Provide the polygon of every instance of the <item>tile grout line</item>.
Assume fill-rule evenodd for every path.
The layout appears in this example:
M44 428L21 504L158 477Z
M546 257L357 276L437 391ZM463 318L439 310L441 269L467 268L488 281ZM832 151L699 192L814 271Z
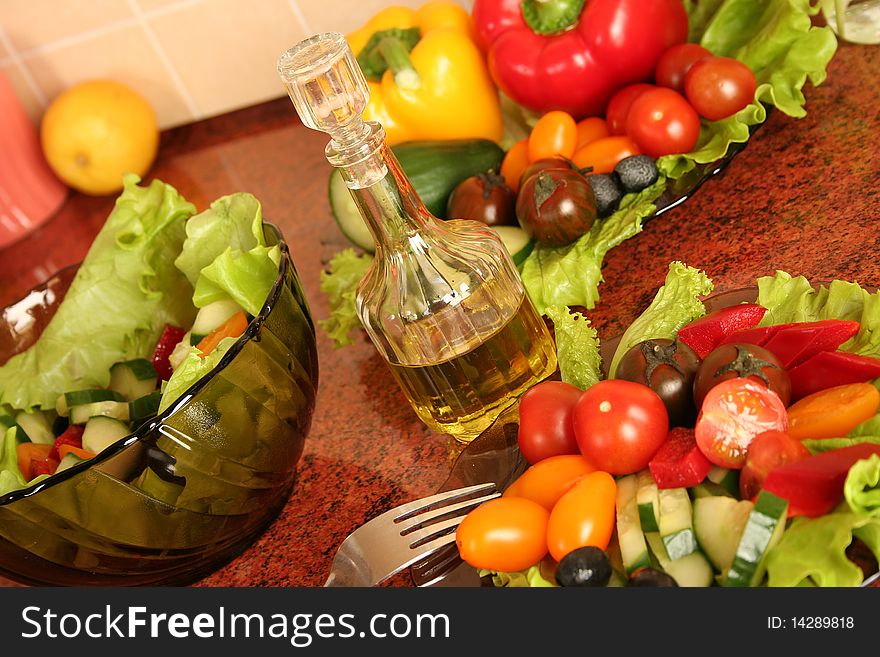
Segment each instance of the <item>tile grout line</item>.
M203 118L203 114L195 100L189 92L179 74L161 44L153 29L147 20L148 16L142 12L136 0L128 0L128 3L147 38L170 77L174 86L184 102L191 115L191 120L198 120ZM187 4L200 3L204 0L196 0ZM180 5L172 5L176 8Z
M288 4L301 26L305 31L307 35L311 35L313 32L297 0L288 0Z
M7 60L12 63L23 77L30 90L36 97L40 105L44 108L47 106L48 100L45 94L31 74L29 70L20 56L13 46L4 28L0 24L0 41L9 53L8 56L0 60L0 64L5 64Z

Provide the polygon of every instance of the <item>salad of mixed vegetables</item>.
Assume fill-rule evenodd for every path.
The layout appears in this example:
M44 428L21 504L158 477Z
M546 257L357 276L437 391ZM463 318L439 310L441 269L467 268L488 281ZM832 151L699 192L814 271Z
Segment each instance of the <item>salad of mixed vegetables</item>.
M251 194L239 193L219 198L201 214L171 186L157 180L140 187L138 177L129 175L113 209L82 262L61 304L34 344L0 366L0 495L22 488L93 456L135 431L143 422L168 408L190 386L214 368L260 310L276 278L281 255L279 247L265 244L260 203Z
M815 289L806 279L781 272L758 279L755 300L706 313L701 299L714 288L705 273L675 262L650 306L632 323L622 337L604 374L596 333L585 318L564 308L553 310L562 380L539 383L522 396L518 443L529 466L500 497L473 510L460 525L456 538L462 558L501 586L606 585L667 586L857 586L877 571L880 539L880 292L870 293L855 283L839 281Z

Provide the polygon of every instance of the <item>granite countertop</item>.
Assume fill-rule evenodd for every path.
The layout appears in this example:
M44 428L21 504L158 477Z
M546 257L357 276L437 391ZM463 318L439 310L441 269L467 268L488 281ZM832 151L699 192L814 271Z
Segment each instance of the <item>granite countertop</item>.
M807 116L796 120L775 111L731 164L680 206L647 223L642 233L614 249L606 259L600 304L589 314L602 338L618 334L650 302L671 261L678 260L707 271L719 292L753 284L754 278L780 269L816 280L842 278L880 287L880 100L875 77L880 68L880 47L840 45L821 87L805 86ZM359 524L394 505L438 490L461 448L449 438L431 433L421 425L366 337L339 350L319 331L320 384L315 416L293 493L278 519L245 552L203 580L198 586L317 586L323 583L337 545ZM327 197L327 178L331 170L323 155L326 136L303 128L287 98L165 132L156 164L148 175L169 182L201 210L215 198L237 191L249 191L262 201L264 216L283 230L316 319L327 316L327 304L319 288L319 274L332 254L348 245L331 218ZM0 253L0 307L7 305L58 268L81 260L116 199L72 194L60 212L38 231ZM409 585L407 577L398 577L393 585Z

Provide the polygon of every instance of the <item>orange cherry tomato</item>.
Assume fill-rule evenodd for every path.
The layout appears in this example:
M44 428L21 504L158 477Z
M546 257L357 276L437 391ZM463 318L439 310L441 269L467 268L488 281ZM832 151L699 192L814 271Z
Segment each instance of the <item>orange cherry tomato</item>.
M579 454L577 455L562 455L552 456L539 461L527 469L505 490L503 497L520 497L530 499L551 511L558 500L579 480L596 469L586 458Z
M588 144L601 138L608 137L610 134L606 121L602 118L598 117L588 117L577 123L577 134L575 152Z
M508 150L503 159L500 168L500 174L504 179L508 187L514 192L518 191L521 175L529 163L528 156L528 138L518 141Z
M456 542L460 555L465 562L476 568L507 572L521 571L537 563L547 554L546 534L549 512L536 502L523 498L503 497L487 502L469 512L456 529Z
M571 158L577 167L582 169L592 167L591 173L609 173L613 171L617 163L624 158L632 155L641 154L636 144L628 137L622 135L605 137L596 140L577 150Z
M528 153L529 161L533 162L539 159L559 156L570 158L574 153L577 141L577 126L573 117L565 111L554 110L543 114L532 129L528 139Z
M590 545L606 549L610 541L615 523L616 484L612 475L603 471L596 471L586 475L581 479L559 499L550 514L547 527L547 546L552 557L558 562L570 552L580 547Z
M797 440L843 437L859 424L877 414L880 403L880 391L868 382L837 386L820 391L803 398L788 408L789 435Z

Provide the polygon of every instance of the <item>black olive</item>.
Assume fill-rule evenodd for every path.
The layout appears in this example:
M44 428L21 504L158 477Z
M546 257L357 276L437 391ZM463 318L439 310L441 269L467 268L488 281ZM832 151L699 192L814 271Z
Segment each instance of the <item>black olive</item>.
M563 557L558 564L556 571L556 579L558 584L564 587L577 586L602 587L606 586L612 573L611 565L605 552L596 546L586 546L574 550Z
M614 171L623 190L628 193L640 191L655 183L660 176L654 159L647 155L634 155L621 159L615 167Z
M601 218L609 216L616 210L623 195L623 192L615 177L610 174L590 174L585 177L592 188L596 200L597 216Z
M677 587L679 586L675 579L665 572L651 568L646 567L636 570L630 577L627 585L633 587Z

